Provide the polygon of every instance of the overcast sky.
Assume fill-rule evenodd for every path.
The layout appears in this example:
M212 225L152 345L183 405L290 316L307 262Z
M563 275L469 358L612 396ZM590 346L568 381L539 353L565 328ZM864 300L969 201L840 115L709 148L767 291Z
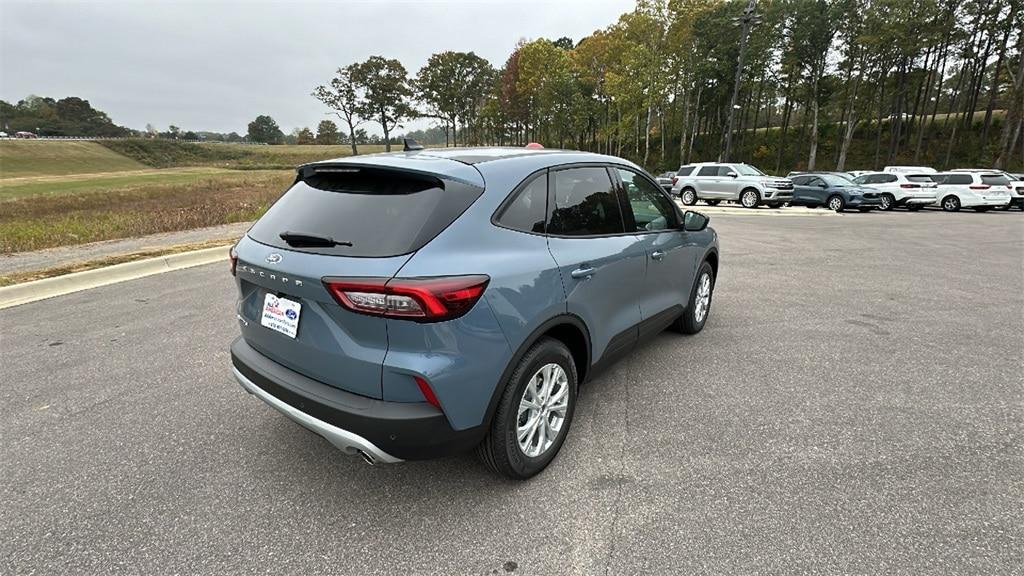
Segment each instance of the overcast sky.
M316 85L328 82L337 67L377 54L401 60L412 76L435 51L473 51L501 67L519 39L571 37L574 41L608 25L633 7L633 0L330 2L156 2L152 1L56 2L41 0L0 0L0 99L14 103L30 94L53 97L80 96L110 115L115 123L142 130L148 122L165 131L170 123L185 129L245 133L248 122L261 113L271 115L286 133L299 126L315 127L327 111L309 94ZM407 124L406 129L424 128L431 123L425 120ZM371 123L368 130L380 133Z

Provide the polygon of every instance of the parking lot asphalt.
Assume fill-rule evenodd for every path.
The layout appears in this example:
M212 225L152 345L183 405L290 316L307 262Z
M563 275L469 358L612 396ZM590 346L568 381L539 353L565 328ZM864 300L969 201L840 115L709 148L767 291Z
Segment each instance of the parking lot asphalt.
M593 574L792 573L1019 574L1024 558L1024 219L1020 213L896 213L815 217L711 216L722 243L721 272L708 325L697 337L664 333L584 388L569 437L553 466L528 483L495 478L470 456L376 468L343 454L242 391L230 376L228 346L235 335L234 288L225 263L169 273L0 311L0 574Z

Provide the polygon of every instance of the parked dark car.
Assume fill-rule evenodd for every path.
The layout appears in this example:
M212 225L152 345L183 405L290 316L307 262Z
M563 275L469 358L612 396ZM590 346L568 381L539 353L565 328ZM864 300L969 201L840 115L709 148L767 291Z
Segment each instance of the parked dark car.
M876 190L858 185L854 181L843 175L829 172L818 172L814 173L804 173L790 178L794 186L794 195L791 205L797 205L813 207L823 206L835 211L840 212L849 208L855 208L861 211L868 211L881 206L881 198Z

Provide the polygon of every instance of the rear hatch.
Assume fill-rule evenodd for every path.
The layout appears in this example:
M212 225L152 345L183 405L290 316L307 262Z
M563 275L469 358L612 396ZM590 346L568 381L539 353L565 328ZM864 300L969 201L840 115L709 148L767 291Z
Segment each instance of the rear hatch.
M395 276L412 255L456 219L482 192L482 181L474 168L459 164L460 168L436 164L432 168L442 168L441 172L428 172L413 166L389 166L349 163L319 164L303 167L294 185L258 220L236 247L237 258L236 271L240 292L238 311L243 339L251 346L274 361L308 377L351 392L375 398L381 398L381 371L388 344L385 318L353 312L341 306L323 283L324 278L376 278L383 282Z

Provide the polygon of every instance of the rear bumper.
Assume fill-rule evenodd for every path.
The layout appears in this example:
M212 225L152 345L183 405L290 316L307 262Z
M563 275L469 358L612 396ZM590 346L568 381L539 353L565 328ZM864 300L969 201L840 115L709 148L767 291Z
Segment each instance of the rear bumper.
M243 388L299 424L321 436L343 451L350 454L362 453L376 463L394 463L404 460L427 459L464 451L477 445L486 430L483 426L460 431L453 430L442 412L427 403L387 402L350 393L301 375L269 359L252 348L241 337L232 342L231 351L233 373Z

